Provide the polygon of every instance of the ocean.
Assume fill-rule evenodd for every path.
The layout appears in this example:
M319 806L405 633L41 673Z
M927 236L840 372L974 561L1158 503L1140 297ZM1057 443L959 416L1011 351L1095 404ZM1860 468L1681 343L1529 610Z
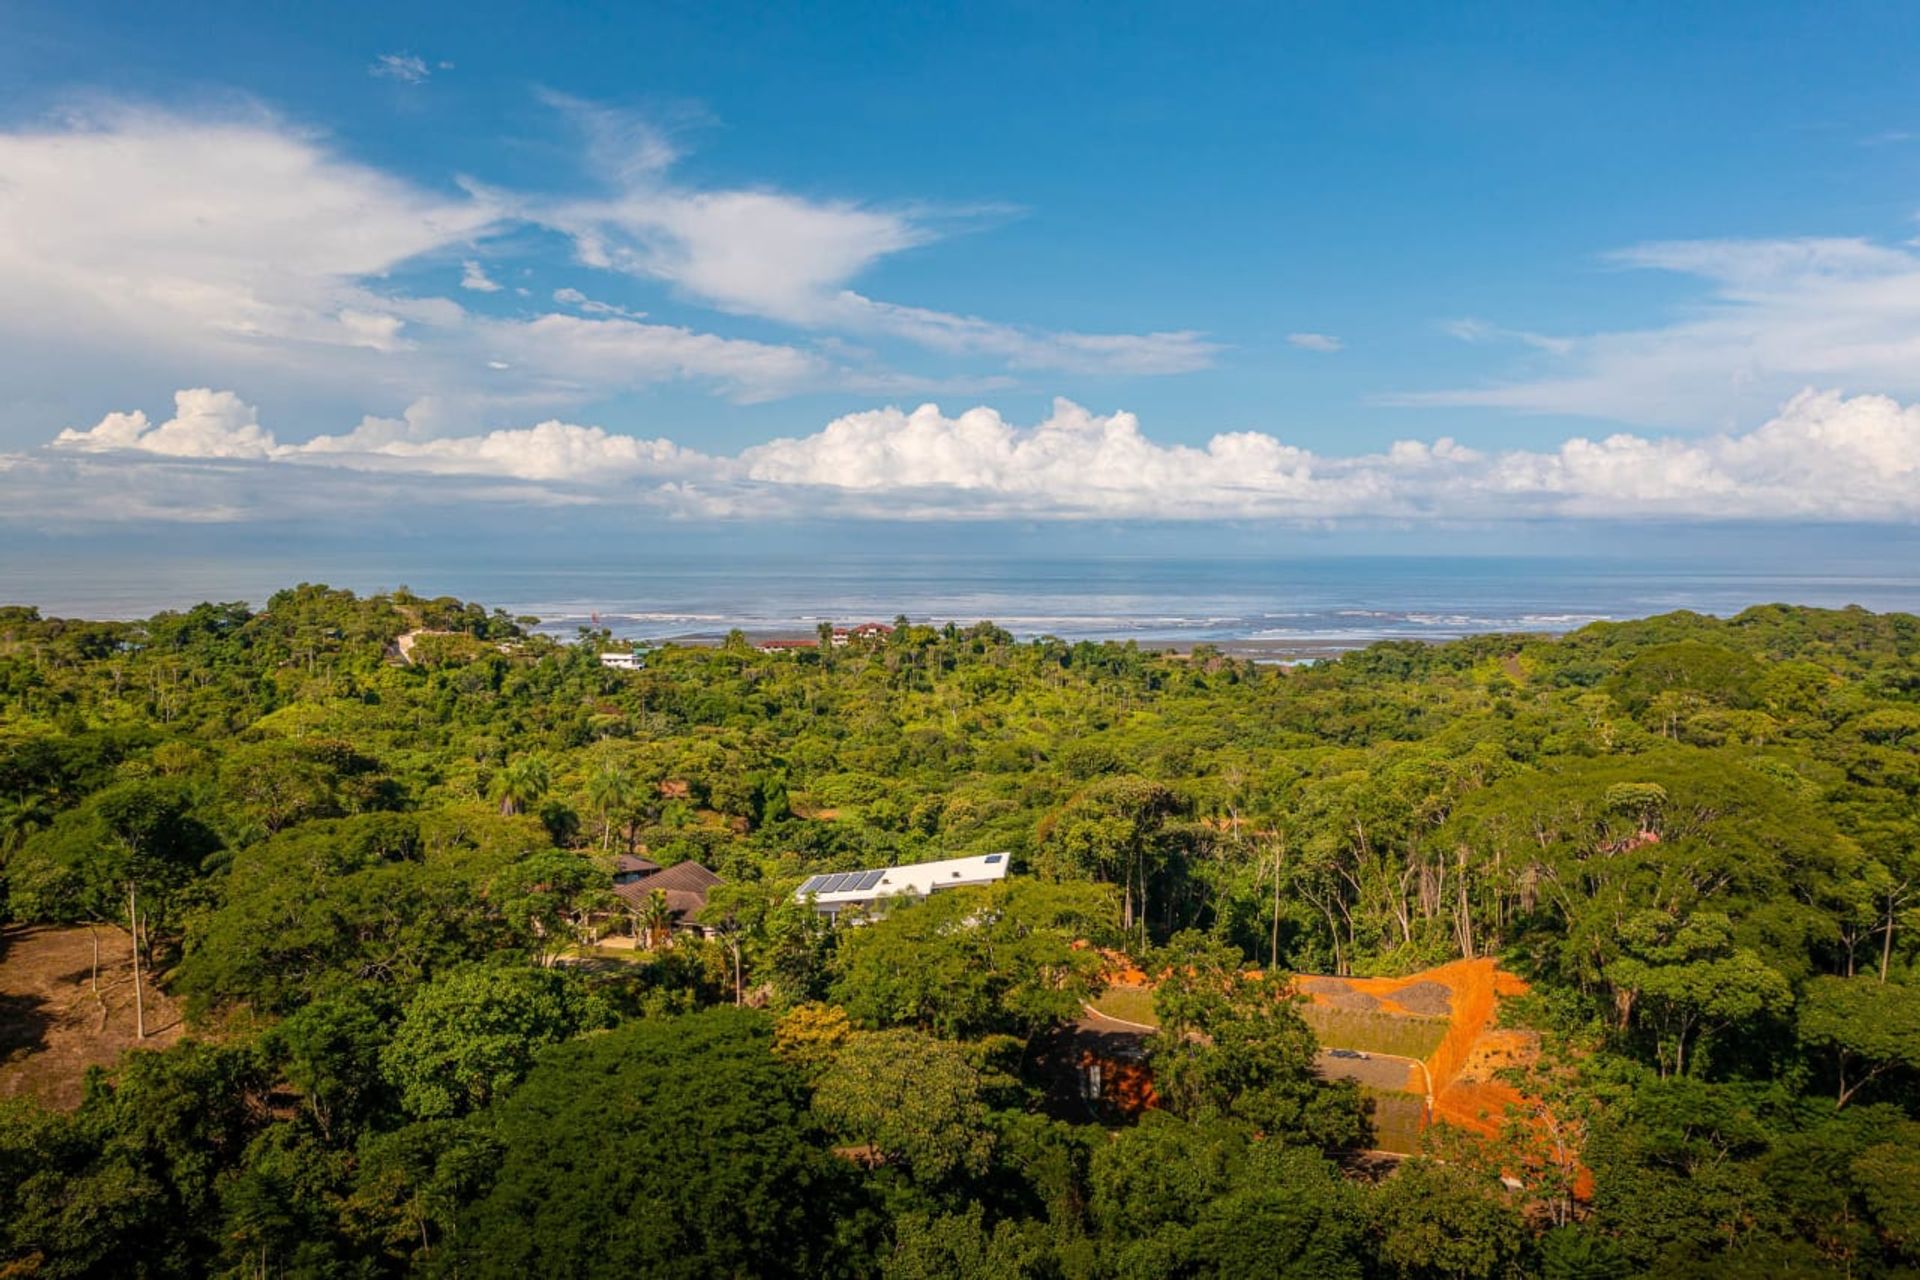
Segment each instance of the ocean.
M917 555L703 555L634 560L557 558L551 563L445 560L371 553L297 558L231 556L10 557L0 564L0 602L34 604L50 615L130 619L208 599L263 603L272 590L306 580L370 592L405 584L423 595L455 595L540 619L539 630L564 637L593 624L632 640L713 639L736 627L757 636L810 635L819 622L993 620L1020 637L1111 638L1166 645L1219 644L1274 657L1332 652L1386 639L1442 640L1480 632L1564 632L1596 620L1632 618L1682 609L1725 616L1768 602L1920 612L1920 568L1902 556L1821 573L1672 561L1514 556L1068 557Z

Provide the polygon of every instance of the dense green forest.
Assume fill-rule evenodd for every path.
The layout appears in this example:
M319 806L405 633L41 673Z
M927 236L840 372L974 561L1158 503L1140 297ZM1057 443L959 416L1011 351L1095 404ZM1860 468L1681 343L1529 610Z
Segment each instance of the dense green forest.
M188 1036L91 1075L77 1110L0 1102L0 1274L12 1276L454 1276L1335 1277L1920 1276L1920 618L1778 607L1591 626L1567 637L1490 636L1441 645L1384 644L1306 669L1262 666L1203 648L1187 655L923 625L807 652L663 646L633 673L602 667L605 633L562 644L474 604L297 587L261 609L212 604L135 623L71 621L0 609L0 869L11 923L132 928L146 979L188 1011ZM1542 1052L1520 1083L1542 1108L1491 1138L1433 1129L1428 1152L1388 1170L1354 1157L1372 1144L1368 1099L1314 1074L1314 1044L1280 974L1391 975L1492 955L1532 985L1503 1015L1540 1032ZM1148 1057L1163 1105L1124 1125L1052 1107L1038 1048L1102 983L1104 946L1164 975ZM900 904L869 925L833 928L791 895L807 874L1002 850L1014 856L1006 882ZM698 861L722 876L697 934L653 950L602 954L615 853ZM1548 1139L1577 1149L1580 1188L1537 1157Z

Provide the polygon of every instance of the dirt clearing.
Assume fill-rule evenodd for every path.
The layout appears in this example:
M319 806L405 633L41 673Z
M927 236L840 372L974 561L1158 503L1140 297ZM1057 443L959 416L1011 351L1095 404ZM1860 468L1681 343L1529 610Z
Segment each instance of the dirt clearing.
M54 1107L71 1108L81 1101L85 1071L93 1065L111 1066L128 1047L163 1048L183 1034L179 1008L149 982L145 982L146 1040L136 1039L130 941L125 931L103 926L97 929L100 952L99 999L92 987L94 934L86 928L8 926L0 930L0 1098L27 1096Z
M1316 1056L1315 1069L1323 1078L1352 1080L1372 1090L1424 1094L1424 1077L1415 1061L1369 1055L1358 1057L1341 1057L1323 1048Z

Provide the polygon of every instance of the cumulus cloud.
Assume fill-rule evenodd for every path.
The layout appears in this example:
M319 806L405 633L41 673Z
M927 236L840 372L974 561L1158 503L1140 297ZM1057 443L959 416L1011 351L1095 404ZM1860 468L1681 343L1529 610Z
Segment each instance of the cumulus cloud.
M1341 339L1330 335L1314 332L1295 332L1287 335L1286 341L1294 347L1315 352L1330 353L1342 350L1344 345Z
M533 481L561 480L602 483L643 475L680 476L713 469L714 460L665 440L650 440L552 420L525 429L507 429L466 436L432 436L441 407L422 401L402 419L367 418L346 434L319 436L300 444L283 444L259 424L257 411L232 392L193 389L176 392L174 416L156 427L143 411L109 413L92 428L63 430L49 446L55 453L142 454L182 460L283 462L352 469L495 477Z
M1920 396L1920 251L1911 245L1885 246L1855 237L1767 240L1688 240L1642 244L1608 256L1620 268L1663 272L1701 281L1707 293L1672 322L1651 328L1550 337L1476 321L1454 322L1450 332L1469 341L1516 340L1543 354L1521 377L1494 384L1387 396L1384 402L1410 406L1467 406L1580 415L1683 429L1748 420L1804 385L1867 385L1894 395Z
M230 391L216 391L204 388L176 391L174 416L155 427L143 411L110 414L87 430L64 429L55 439L54 448L93 452L125 450L176 457L205 459L260 458L273 457L278 447L272 434L259 426L256 410Z
M1627 434L1570 438L1552 450L1477 451L1449 439L1398 442L1382 452L1339 456L1315 453L1259 431L1223 432L1197 446L1154 441L1131 413L1098 414L1061 399L1041 423L1020 427L986 406L948 416L934 404L851 413L808 435L777 439L728 456L562 421L466 434L443 433L450 407L420 404L403 419L366 419L350 432L284 445L262 426L253 410L230 392L179 392L174 417L156 427L140 412L112 413L90 429L64 431L42 456L144 457L215 464L458 477L499 483L486 500L636 502L707 517L799 514L915 518L1398 520L1491 520L1521 518L1901 522L1920 520L1920 408L1884 397L1805 391L1755 429L1695 440Z

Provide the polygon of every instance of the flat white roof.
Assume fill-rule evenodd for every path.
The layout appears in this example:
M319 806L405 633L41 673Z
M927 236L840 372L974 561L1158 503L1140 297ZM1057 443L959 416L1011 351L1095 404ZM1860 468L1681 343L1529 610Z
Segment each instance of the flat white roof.
M831 910L909 892L924 896L937 890L993 883L1006 877L1011 854L1003 852L878 869L810 876L796 891L795 900L805 901L811 895L817 908Z

